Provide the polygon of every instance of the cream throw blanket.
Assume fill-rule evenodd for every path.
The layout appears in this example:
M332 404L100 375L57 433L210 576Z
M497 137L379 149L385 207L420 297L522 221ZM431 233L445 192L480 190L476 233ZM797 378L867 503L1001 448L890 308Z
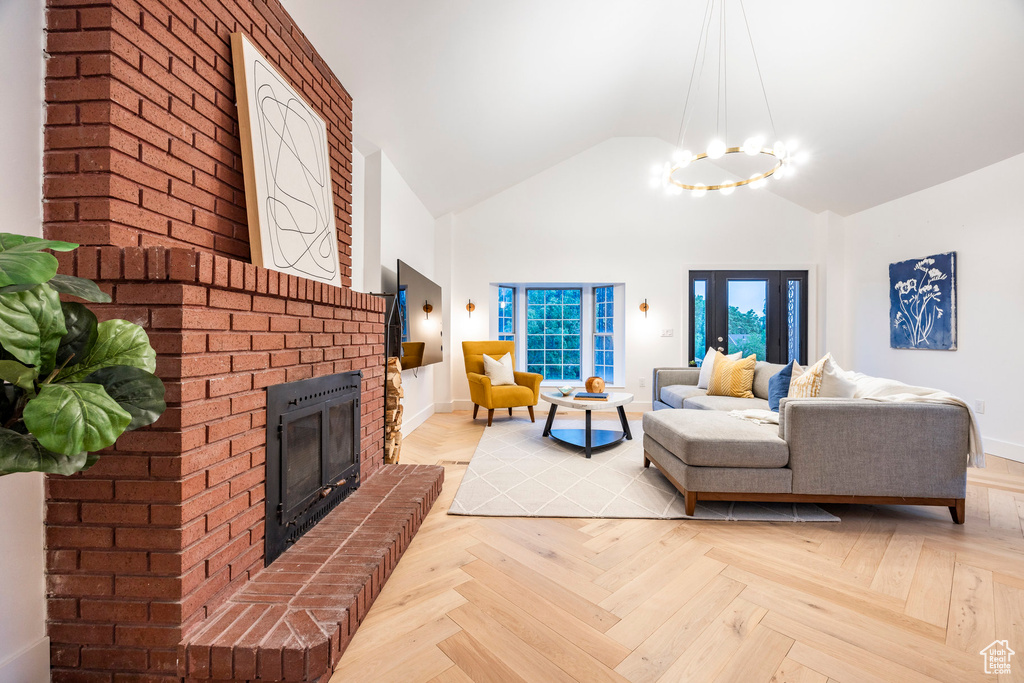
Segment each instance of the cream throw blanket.
M912 386L891 379L872 377L859 372L845 371L845 377L856 385L854 398L884 402L902 402L958 405L967 409L970 418L968 446L968 466L981 468L985 467L985 458L980 430L974 411L965 401L949 393L931 388ZM761 409L731 410L730 416L762 424L779 424L779 414Z

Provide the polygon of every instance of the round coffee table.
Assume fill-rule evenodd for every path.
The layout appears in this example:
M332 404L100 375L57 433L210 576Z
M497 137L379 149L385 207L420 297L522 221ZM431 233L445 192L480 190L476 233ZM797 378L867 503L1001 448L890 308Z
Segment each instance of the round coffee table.
M623 406L633 401L633 394L622 392L610 392L606 401L578 400L572 396L563 396L559 393L542 393L541 398L551 404L543 434L563 443L584 448L586 458L590 458L593 449L613 445L623 439L631 440L632 436L628 424ZM558 406L571 409L585 411L585 429L551 429ZM593 430L591 426L591 412L595 410L605 410L616 408L622 427L622 432L610 430Z

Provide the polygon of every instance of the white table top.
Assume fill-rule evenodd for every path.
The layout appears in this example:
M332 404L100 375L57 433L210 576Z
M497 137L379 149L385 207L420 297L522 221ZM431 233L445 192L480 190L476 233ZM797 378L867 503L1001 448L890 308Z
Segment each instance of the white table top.
M634 400L634 394L623 392L609 392L607 401L595 400L577 400L573 397L575 393L569 396L563 396L558 391L541 393L541 398L550 403L570 408L584 410L599 410L613 408L630 403Z

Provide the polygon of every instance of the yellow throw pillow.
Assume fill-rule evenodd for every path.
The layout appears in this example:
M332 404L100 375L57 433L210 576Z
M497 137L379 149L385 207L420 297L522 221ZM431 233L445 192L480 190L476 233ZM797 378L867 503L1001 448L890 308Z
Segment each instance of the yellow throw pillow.
M789 387L788 398L811 398L819 396L821 389L822 379L825 369L831 358L831 354L827 354L813 365L807 368L797 377L795 371Z
M755 354L742 359L732 360L723 356L716 358L712 377L709 383L707 394L711 396L715 395L742 398L755 398L752 389L756 359Z

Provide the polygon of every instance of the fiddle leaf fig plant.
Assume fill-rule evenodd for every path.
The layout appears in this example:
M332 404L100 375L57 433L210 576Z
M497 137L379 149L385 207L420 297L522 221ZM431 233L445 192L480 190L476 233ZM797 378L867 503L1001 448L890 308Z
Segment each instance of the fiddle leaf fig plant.
M111 299L92 280L57 274L57 259L45 250L70 251L78 244L0 233L0 475L33 471L67 475L89 468L97 459L95 452L111 446L124 432L154 423L166 409L163 383L155 374L155 353L143 328L125 320L98 321L96 315L80 302L60 302L60 293L97 303L107 303Z

